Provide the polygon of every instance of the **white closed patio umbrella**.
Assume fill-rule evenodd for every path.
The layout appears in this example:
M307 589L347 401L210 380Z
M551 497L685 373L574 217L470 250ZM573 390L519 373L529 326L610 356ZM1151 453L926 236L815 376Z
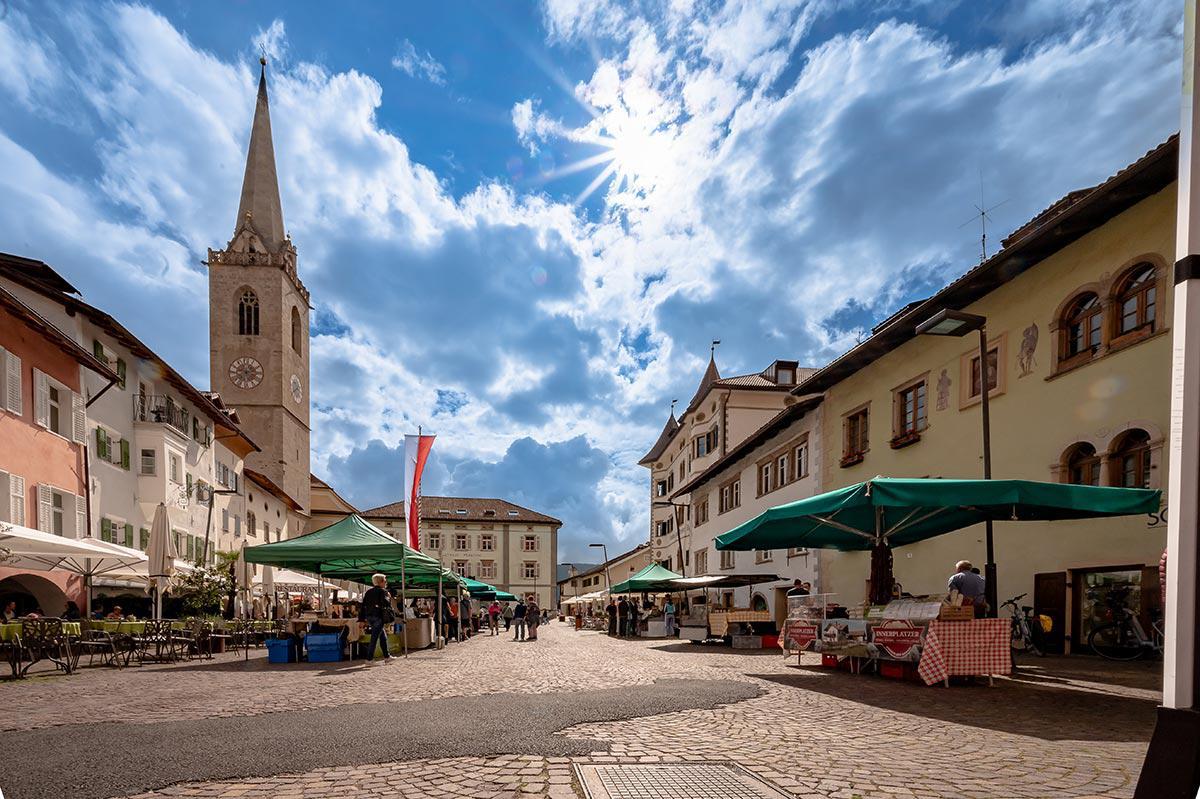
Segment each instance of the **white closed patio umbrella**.
M251 598L251 591L255 575L254 564L246 561L245 556L246 543L243 543L235 563L234 576L236 583L236 590L241 606L241 612L237 615L247 615L247 611Z
M171 577L175 572L175 561L178 555L173 536L171 532L168 514L165 505L161 503L156 508L151 527L147 551L148 561L148 576L155 591L155 619L162 619L162 593L167 586Z

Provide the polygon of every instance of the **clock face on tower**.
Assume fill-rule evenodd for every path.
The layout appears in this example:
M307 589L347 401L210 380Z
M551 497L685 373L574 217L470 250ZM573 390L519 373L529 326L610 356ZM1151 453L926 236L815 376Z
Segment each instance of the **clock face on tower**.
M302 385L298 376L293 374L290 380L290 387L293 399L297 403L301 402L303 395Z
M229 369L230 380L237 386L243 389L252 389L258 386L262 381L264 372L261 364L255 358L243 356L238 358L231 363Z

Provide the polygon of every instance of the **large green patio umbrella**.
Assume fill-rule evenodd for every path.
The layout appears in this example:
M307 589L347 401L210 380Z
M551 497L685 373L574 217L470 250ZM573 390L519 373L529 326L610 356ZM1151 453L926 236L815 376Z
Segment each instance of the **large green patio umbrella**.
M1158 511L1161 498L1158 490L1088 486L1020 480L878 478L772 508L715 539L717 550L812 548L873 552L872 601L882 602L891 592L890 547L915 543L985 521L1047 521L1135 515Z
M610 587L611 594L651 591L680 590L672 581L680 579L682 575L669 570L657 564L650 564L624 581Z
M410 547L353 513L339 521L320 530L292 539L245 548L245 561L316 573L329 577L348 578L376 573L399 574L402 566L408 576L431 573L435 576L444 570L437 560Z

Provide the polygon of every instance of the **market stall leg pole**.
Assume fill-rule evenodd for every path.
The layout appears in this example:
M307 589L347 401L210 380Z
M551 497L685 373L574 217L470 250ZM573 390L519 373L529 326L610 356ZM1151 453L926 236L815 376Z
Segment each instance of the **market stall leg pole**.
M989 403L989 391L990 375L988 371L988 345L986 328L982 326L979 330L980 344L981 413L982 421L982 448L984 479L991 480L990 408ZM994 618L998 615L997 570L994 558L993 522L988 518L985 522L985 539L986 559L984 575L985 579L985 599L988 605L987 617Z
M402 625L402 645L404 658L408 658L407 637L406 597L405 585L406 581L405 559L402 556L401 563L400 611L400 618Z
M441 564L439 558L439 568L437 598L437 605L434 616L436 624L435 637L438 649L443 648L443 629L445 625L443 598L443 584L442 573L440 569Z
M1168 516L1165 650L1163 660L1163 702L1158 709L1156 724L1135 792L1136 799L1182 799L1195 796L1200 782L1200 719L1195 696L1200 674L1200 650L1197 646L1197 620L1200 616L1197 576L1200 572L1200 491L1200 256L1200 197L1196 193L1200 175L1200 108L1195 101L1195 90L1200 71L1197 48L1197 0L1186 0L1184 12L1183 69L1177 203L1177 231L1173 323L1173 359L1167 495L1171 504Z

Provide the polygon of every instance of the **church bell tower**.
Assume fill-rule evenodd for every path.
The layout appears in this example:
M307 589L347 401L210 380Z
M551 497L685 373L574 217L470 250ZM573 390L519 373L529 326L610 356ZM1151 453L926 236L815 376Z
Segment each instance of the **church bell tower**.
M210 352L210 384L227 406L236 409L243 429L261 450L246 457L245 467L272 482L299 506L301 514L308 515L310 504L309 293L297 274L297 253L284 226L272 141L264 58L262 66L239 206L232 237L223 250L209 250Z

